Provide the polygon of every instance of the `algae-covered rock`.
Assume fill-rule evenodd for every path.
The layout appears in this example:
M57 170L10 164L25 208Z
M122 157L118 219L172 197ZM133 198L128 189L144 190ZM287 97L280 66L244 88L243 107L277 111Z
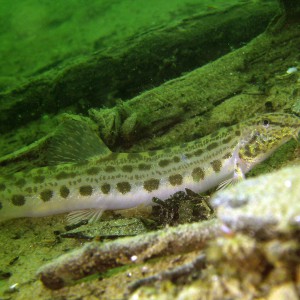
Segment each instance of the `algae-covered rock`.
M217 207L217 214L219 219L232 228L236 230L244 229L249 230L266 230L271 228L285 231L294 226L300 227L300 203L299 199L300 191L300 166L283 169L274 173L262 175L256 178L247 180L227 190L219 192L212 200L213 204Z

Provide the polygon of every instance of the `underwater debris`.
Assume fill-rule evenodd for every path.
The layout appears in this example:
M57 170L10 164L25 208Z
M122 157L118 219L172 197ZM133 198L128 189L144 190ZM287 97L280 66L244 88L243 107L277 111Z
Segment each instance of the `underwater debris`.
M90 224L86 224L78 228L71 229L66 232L60 234L60 237L65 238L70 238L87 240L91 240L98 237L102 239L105 238L114 238L128 236L132 236L145 233L148 231L144 224L140 219L136 218L126 218L124 219L116 219L107 221L103 221L99 223L95 224L94 223Z
M204 247L208 241L214 238L222 233L220 223L216 220L212 220L201 223L197 223L170 228L130 238L126 238L102 244L97 242L92 242L73 252L64 255L38 270L38 275L45 286L51 289L58 289L73 283L77 280L86 276L99 272L103 272L109 269L132 263L132 256L137 255L135 262L141 262L149 259L155 257L184 252L200 249Z
M214 216L214 210L208 205L209 197L207 196L202 196L186 188L186 193L182 191L176 193L169 198L163 201L157 198L153 198L153 202L157 205L152 206L152 215L158 228L162 228L166 226L176 226L182 224L202 221L210 219Z

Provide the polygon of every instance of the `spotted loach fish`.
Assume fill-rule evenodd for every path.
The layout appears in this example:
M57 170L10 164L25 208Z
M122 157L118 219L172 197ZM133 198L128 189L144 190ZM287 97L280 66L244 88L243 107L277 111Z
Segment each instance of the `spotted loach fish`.
M49 152L52 156L52 165L14 174L2 177L0 183L0 220L23 217L39 217L69 212L69 221L73 223L83 219L94 221L100 217L103 211L126 209L142 205L152 204L153 197L165 200L175 193L187 189L200 193L217 186L224 187L243 178L248 171L271 155L277 148L292 138L297 139L300 128L300 119L293 115L281 113L270 113L261 115L227 128L223 128L209 135L199 139L164 149L137 153L114 153L109 150L94 131L88 126L73 120L66 121L53 137L49 147Z

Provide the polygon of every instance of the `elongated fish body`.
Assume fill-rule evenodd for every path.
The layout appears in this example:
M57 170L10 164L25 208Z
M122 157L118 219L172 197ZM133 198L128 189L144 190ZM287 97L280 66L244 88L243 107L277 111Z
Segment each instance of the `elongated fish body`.
M155 151L136 153L114 153L110 152L95 133L87 127L74 121L68 122L52 141L53 145L49 147L49 152L53 152L54 161L55 165L36 169L26 172L20 172L10 176L3 177L0 182L0 220L22 217L34 217L94 209L99 212L106 210L125 209L141 205L151 204L154 196L163 200L178 192L187 188L197 192L203 192L222 183L227 184L232 180L239 180L254 166L265 159L281 145L292 138L296 138L300 129L300 119L293 115L279 113L261 115L247 121L218 131L200 139L173 147Z

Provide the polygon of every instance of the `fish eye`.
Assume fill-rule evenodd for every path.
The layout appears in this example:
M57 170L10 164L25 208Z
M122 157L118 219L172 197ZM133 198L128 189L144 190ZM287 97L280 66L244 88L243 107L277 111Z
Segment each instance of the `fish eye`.
M264 119L263 122L263 126L268 127L270 123L268 119Z

